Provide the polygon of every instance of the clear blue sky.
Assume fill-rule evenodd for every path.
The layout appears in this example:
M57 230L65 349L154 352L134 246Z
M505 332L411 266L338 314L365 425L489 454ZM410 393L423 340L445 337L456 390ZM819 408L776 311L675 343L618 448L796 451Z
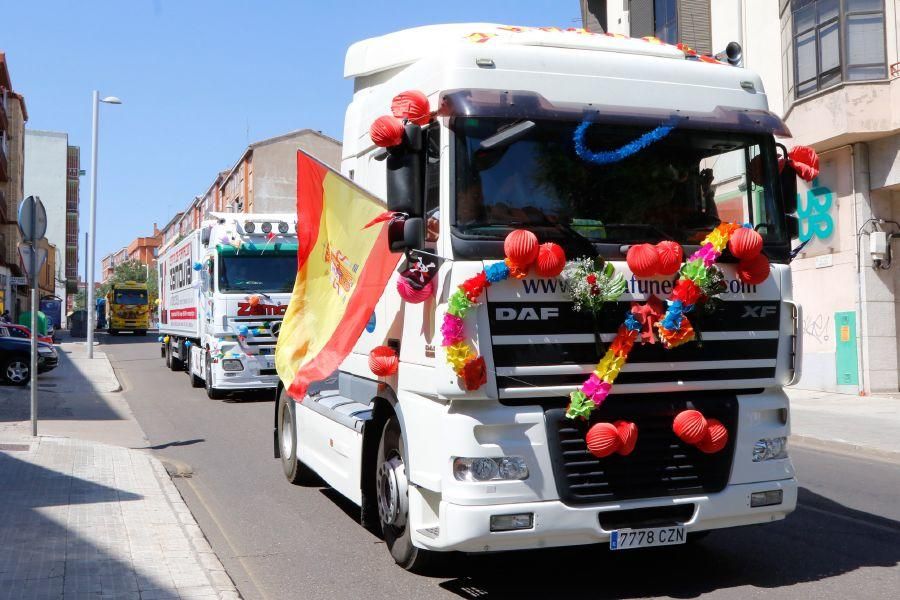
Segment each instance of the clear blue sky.
M122 106L101 105L97 251L98 258L142 235L151 235L154 220L161 226L209 186L218 170L232 166L249 142L308 126L340 140L344 110L351 95L352 85L341 77L345 50L354 41L408 27L445 22L495 22L520 25L580 26L579 0L452 0L441 2L394 0L390 2L312 0L267 2L146 0L73 2L49 1L4 3L0 47L6 53L14 88L25 96L30 119L27 128L68 132L70 144L81 146L82 168L90 172L91 90L121 97ZM89 176L81 180L81 246L88 223Z

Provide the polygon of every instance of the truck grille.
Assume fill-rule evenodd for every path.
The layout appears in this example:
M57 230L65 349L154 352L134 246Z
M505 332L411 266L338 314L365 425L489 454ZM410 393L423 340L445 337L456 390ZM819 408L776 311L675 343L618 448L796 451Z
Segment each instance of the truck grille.
M734 394L696 392L684 394L678 393L610 396L604 404L593 413L591 422L566 419L564 408L552 408L545 411L548 444L559 498L566 504L585 504L624 500L721 492L729 480L737 428L738 403ZM699 409L705 416L719 419L729 430L729 442L720 453L708 455L680 441L672 431L672 421L678 412L691 408ZM620 418L636 423L639 432L637 444L631 455L624 457L616 454L599 460L587 451L585 436L591 424L598 422L612 422Z

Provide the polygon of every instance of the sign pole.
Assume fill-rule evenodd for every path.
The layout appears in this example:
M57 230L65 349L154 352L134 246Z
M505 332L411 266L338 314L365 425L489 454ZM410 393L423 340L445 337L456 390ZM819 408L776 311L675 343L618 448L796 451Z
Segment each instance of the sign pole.
M37 249L32 241L31 265L32 277L31 304L31 335L30 380L30 402L32 433L33 438L37 436L37 413L38 399L37 392L38 378L37 359L38 355L37 348L37 338L38 334L37 327L37 320L39 306L38 299L38 266Z

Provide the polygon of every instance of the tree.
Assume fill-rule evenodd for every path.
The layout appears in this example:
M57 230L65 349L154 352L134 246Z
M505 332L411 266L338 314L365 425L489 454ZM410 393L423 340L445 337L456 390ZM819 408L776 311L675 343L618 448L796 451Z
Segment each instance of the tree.
M97 297L105 297L110 290L113 284L129 282L146 282L148 287L148 297L151 307L158 296L158 292L157 269L156 265L147 265L136 260L129 260L123 262L116 266L112 275L100 286Z
M73 310L80 310L84 309L86 302L86 293L83 289L77 292L74 298L74 303Z

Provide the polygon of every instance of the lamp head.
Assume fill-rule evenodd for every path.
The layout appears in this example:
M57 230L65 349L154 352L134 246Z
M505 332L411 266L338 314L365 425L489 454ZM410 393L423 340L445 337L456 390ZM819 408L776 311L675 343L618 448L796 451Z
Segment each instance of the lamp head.
M109 96L100 100L101 102L111 104L122 104L122 100L117 97L113 96Z

